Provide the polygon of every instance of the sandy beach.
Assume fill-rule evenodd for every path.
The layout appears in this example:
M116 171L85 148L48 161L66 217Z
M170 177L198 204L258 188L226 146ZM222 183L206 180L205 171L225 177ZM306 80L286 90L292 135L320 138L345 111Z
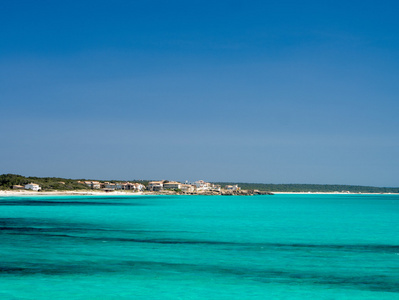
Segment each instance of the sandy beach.
M137 192L115 191L111 192L97 191L48 191L40 192L24 190L15 191L9 190L2 190L4 191L0 191L0 196L21 196L30 195L34 196L49 195L71 195L69 196L78 195L113 195L126 195L133 196L138 195L153 194L150 192Z

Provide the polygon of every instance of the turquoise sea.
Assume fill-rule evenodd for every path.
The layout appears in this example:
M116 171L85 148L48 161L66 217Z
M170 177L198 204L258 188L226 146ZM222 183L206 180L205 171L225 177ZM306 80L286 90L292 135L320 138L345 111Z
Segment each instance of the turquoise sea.
M399 195L274 195L265 196L76 196L0 197L0 299L220 299L399 299Z

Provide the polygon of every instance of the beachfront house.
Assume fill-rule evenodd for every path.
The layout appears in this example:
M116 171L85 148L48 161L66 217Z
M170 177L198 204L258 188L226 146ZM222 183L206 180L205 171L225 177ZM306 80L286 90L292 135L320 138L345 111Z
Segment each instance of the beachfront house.
M116 187L116 189L119 189L133 191L143 191L145 188L145 186L139 183L138 183L124 182L126 183L118 184L117 182Z
M108 190L114 190L116 189L116 185L114 183L106 182L104 184L104 188Z
M38 184L30 183L31 184L26 184L24 188L27 190L30 190L37 191L41 190L41 188Z
M196 190L199 191L207 191L211 189L212 185L211 183L203 181L204 180L199 180L194 183L196 187Z
M101 187L101 183L97 181L85 181L84 184L85 184L92 189L100 189Z
M134 183L126 182L122 184L122 190L135 190L135 185Z
M221 190L221 186L219 185L212 184L210 189L211 191L220 192Z
M97 181L92 181L91 185L92 189L100 189L101 187L101 183Z
M11 188L16 189L24 189L24 186L20 185L13 185L13 187Z
M173 190L177 189L181 189L182 184L179 182L173 181L169 181L171 182L166 182L163 184L163 188L165 189L169 189Z
M201 188L205 186L206 182L202 180L199 180L195 182L194 183L197 189Z
M227 191L236 191L240 190L240 186L239 188L238 185L226 185L225 188Z
M147 187L149 191L159 191L163 190L163 185L164 181L153 181L148 183L148 187Z
M181 184L181 187L180 188L183 192L192 193L194 192L196 188L195 185L187 184Z
M122 184L122 190L126 190L137 191L138 189L139 188L137 183L125 182L126 183Z
M145 190L145 186L142 184L138 183L134 183L135 187L135 190L140 192Z

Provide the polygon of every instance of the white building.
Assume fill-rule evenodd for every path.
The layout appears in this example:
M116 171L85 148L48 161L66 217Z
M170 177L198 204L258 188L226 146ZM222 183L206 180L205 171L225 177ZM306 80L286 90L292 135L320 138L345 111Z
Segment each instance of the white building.
M97 181L85 181L84 184L85 184L91 188L94 189L100 189L101 187L101 183Z
M182 184L180 189L185 192L189 192L190 193L194 192L196 187L194 186L196 185L186 184Z
M166 189L181 189L181 185L183 185L179 182L171 181L169 182L167 182L163 184L163 188Z
M221 186L219 185L212 184L210 189L211 191L220 192L221 190Z
M203 191L210 190L211 186L212 186L211 183L203 181L204 180L199 180L194 183L196 187L197 190L199 191Z
M140 192L145 190L145 186L144 185L139 183L135 183L135 189L136 191L140 191Z
M225 188L227 191L237 191L241 189L237 186L239 185L226 185Z
M135 185L134 183L126 182L122 184L122 190L135 190Z
M135 183L127 182L122 184L122 190L140 191L143 191L145 188L145 186L139 183ZM118 190L118 185L117 188Z
M38 184L30 183L31 184L26 184L25 187L26 190L30 190L29 189L34 191L38 191L42 189L41 188Z
M92 189L100 189L101 187L101 183L97 181L92 181L91 186Z
M116 189L116 185L113 183L105 182L104 184L104 188L110 190L114 190Z
M163 189L163 182L165 181L153 181L148 183L148 190L153 191L159 191Z

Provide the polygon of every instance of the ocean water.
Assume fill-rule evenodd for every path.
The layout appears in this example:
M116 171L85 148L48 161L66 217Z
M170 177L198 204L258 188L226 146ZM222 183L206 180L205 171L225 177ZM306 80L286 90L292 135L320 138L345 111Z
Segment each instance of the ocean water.
M80 196L0 197L0 299L219 299L399 299L399 195L275 195L268 196Z

